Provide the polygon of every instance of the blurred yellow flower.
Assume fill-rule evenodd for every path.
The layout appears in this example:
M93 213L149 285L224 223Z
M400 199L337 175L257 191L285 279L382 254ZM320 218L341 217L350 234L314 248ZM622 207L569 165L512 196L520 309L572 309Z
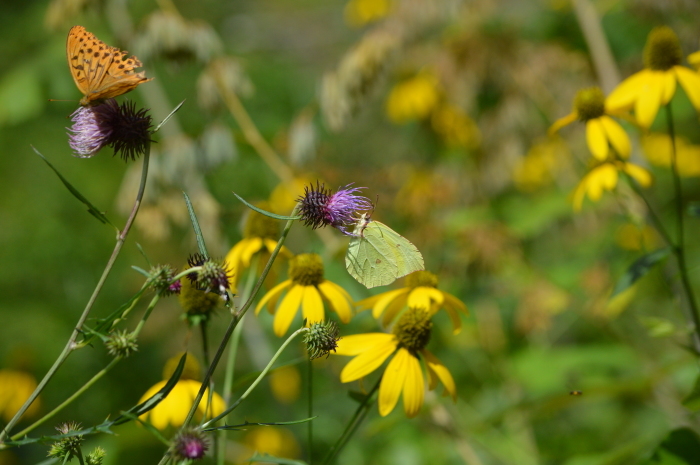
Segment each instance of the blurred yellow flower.
M394 408L402 395L405 415L410 418L416 416L423 404L425 385L421 364L422 360L428 374L430 391L436 387L438 380L445 386L445 395L450 395L456 401L456 385L449 371L436 357L425 348L429 339L432 325L428 312L419 308L412 308L401 316L395 325L392 334L382 333L370 333L347 336L340 339L335 354L355 357L341 370L340 381L345 383L357 380L376 370L393 354L393 357L385 369L380 381L378 402L380 416L387 416Z
M678 38L670 27L662 26L653 29L649 34L644 52L645 69L625 79L609 96L606 101L606 106L614 111L623 110L634 108L636 118L640 125L647 128L652 124L661 106L668 104L676 91L677 82L681 84L695 109L700 111L700 76L697 72L680 65L683 56Z
M364 26L365 24L372 23L388 16L391 11L391 0L350 0L345 6L345 20L350 26L357 27Z
M196 358L188 354L184 368L179 380L167 396L153 409L138 418L148 420L156 429L163 430L169 426L178 427L182 426L202 384L198 381L200 368ZM209 393L207 389L197 409L195 418L198 422L202 417L211 418L223 412L226 407L223 398L214 391L211 404L208 403ZM148 390L139 401L139 404L151 397L164 387L174 371L182 354L167 360L163 373L164 380L157 383Z
M273 427L261 427L250 429L243 439L243 447L237 451L235 463L258 464L268 463L269 462L250 461L250 457L256 454L263 455L267 454L276 457L291 459L299 458L300 452L300 447L294 435L286 428L277 426Z
M593 201L598 201L605 190L612 191L617 185L619 175L619 171L624 172L636 181L643 187L647 187L651 185L652 181L651 173L642 167L626 162L607 162L599 165L592 169L580 182L573 194L573 205L575 211L580 211L584 198L586 195Z
M602 92L599 88L595 87L581 90L577 93L572 113L554 122L549 131L550 136L562 128L578 120L586 123L586 138L589 149L595 158L601 161L606 160L610 154L611 146L617 155L625 159L629 158L631 151L631 144L629 138L623 128L609 116L609 109Z
M445 141L449 145L472 149L476 148L480 145L481 139L481 134L477 125L461 108L447 103L443 103L435 108L431 117L431 124L435 132L441 136Z
M688 56L687 59L688 63L692 66L697 70L700 69L700 51L696 51Z
M670 167L671 165L673 147L672 146L670 137L666 134L660 133L652 133L643 137L641 141L644 154L649 162L657 166ZM680 137L675 137L676 159L676 164L679 176L688 177L700 176L700 146L691 144L684 138Z
M458 334L461 330L460 312L467 314L468 310L465 304L452 295L437 289L438 279L433 273L426 271L416 271L405 278L406 287L379 294L357 302L357 308L361 310L372 309L373 316L377 319L384 313L382 324L386 326L393 320L404 306L411 308L420 308L429 311L429 316L433 315L442 308L446 310L453 324L453 333Z
M304 188L312 183L311 179L295 178L288 182L281 182L274 188L269 197L269 202L270 212L276 213L280 215L290 215L293 209L296 205L299 197L304 193Z
M516 187L523 192L532 192L553 182L557 170L561 164L561 160L568 154L568 150L565 144L558 138L548 138L534 144L514 168L513 175L513 179Z
M416 120L421 120L427 118L431 113L438 103L440 96L439 84L437 78L433 75L427 72L423 72L409 79L395 85L390 92L386 102L386 113L391 121L401 124Z
M33 376L27 372L9 369L2 369L0 372L0 416L6 423L9 422L33 392L37 386L37 382ZM40 404L38 397L27 410L24 417L30 417L35 415L38 411Z
M253 257L260 252L259 271L266 265L267 260L277 244L280 234L280 226L279 221L251 210L248 214L245 224L243 238L231 248L224 260L229 271L229 283L232 289L235 289L241 277L250 266ZM292 255L287 248L283 246L278 254L278 258L288 258ZM270 204L266 202L260 202L255 206L270 212ZM269 281L274 281L275 271L274 267L268 276ZM275 265L280 261L276 260Z
M626 223L619 227L615 234L616 242L621 248L632 251L653 250L656 246L658 242L658 237L656 231L648 225L641 226L633 223Z
M274 333L280 338L287 332L300 306L307 325L325 320L324 301L336 312L343 323L348 323L352 315L352 298L342 287L324 278L323 262L318 254L300 254L290 260L289 273L290 278L270 290L259 302L255 311L257 315L263 307L267 306L269 313L276 313L273 322ZM276 310L276 301L286 289L287 292Z
M298 368L292 365L288 365L274 370L269 374L269 381L272 393L275 398L282 403L290 404L299 398L301 383L301 376Z

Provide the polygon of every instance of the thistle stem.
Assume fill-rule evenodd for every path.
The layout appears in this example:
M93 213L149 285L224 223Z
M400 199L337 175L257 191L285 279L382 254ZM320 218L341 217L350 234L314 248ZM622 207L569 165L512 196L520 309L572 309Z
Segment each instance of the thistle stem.
M64 348L52 366L33 392L15 415L7 424L0 433L0 443L6 438L12 429L43 390L57 371L76 347L75 342L101 290L120 252L140 207L145 189L150 158L150 141L145 151L139 188L132 210L122 230L118 235L114 249L98 282L89 300Z

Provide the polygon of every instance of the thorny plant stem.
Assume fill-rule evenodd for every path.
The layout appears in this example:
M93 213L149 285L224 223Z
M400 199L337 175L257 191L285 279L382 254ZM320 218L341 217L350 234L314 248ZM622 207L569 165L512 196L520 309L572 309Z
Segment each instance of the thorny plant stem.
M369 393L368 393L363 401L357 408L353 416L348 423L345 429L334 445L329 450L323 462L323 465L329 465L335 457L340 452L364 419L372 404L371 400L373 399L375 393L379 387L382 378L380 377Z
M236 358L242 332L243 328L243 320L243 316L238 326L234 329L228 355L224 378L223 391L224 404L228 406L231 400ZM255 283L255 274L254 270L257 270L260 258L260 254L256 254L253 258L248 272L245 286L241 295L243 301L247 300ZM224 465L226 452L226 441L227 431L222 429L218 433L218 444L216 460L218 465Z
M694 328L694 342L696 347L700 347L700 315L696 301L689 278L685 258L684 233L684 219L682 187L677 164L677 154L671 102L665 106L668 131L672 146L671 159L672 174L675 193L675 198L677 230L677 242L672 248L677 260L682 284L687 297Z
M15 415L0 433L0 445L12 429L43 390L56 372L75 348L75 342L104 284L114 265L139 210L145 189L150 158L150 141L146 148L143 161L141 178L138 192L131 212L122 230L118 235L114 249L98 282L86 306L78 320L75 327L64 348L52 366L33 392Z
M72 395L50 412L20 432L14 435L10 439L14 441L18 440L30 432L50 419L63 409L69 405L112 369L116 364L124 358L120 356L116 356L108 365L95 375ZM141 330L145 322L161 296L156 294L151 301L143 317L132 334L137 337Z
M289 220L286 225L279 240L268 261L260 277L256 283L248 299L238 312L234 313L215 355L205 374L202 385L184 422L179 431L180 432L187 428L195 413L211 378L223 354L223 352L234 330L252 304L271 268L290 230L294 220ZM167 462L169 455L168 450L159 463L161 465ZM298 207L296 207L291 216L296 216Z
M309 329L305 327L297 330L288 337L273 356L266 366L247 390L243 393L239 399L223 412L202 425L204 429L223 418L238 407L265 377L286 347L300 334L309 330Z

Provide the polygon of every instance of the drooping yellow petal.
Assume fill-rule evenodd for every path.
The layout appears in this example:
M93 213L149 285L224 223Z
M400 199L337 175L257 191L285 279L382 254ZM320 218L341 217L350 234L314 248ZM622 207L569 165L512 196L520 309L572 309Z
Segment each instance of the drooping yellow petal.
M459 334L462 328L462 324L459 312L466 314L468 313L467 306L461 301L455 297L447 293L444 293L445 301L443 305L453 325L453 334Z
M396 350L397 344L396 339L392 337L392 339L375 345L370 349L358 355L354 358L345 366L341 372L340 377L341 382L351 382L367 375L375 370L384 363L385 360Z
M617 86L606 99L605 104L606 113L616 113L622 110L626 110L632 108L635 102L642 91L642 88L645 84L649 70L645 69L629 77Z
M434 389L436 387L434 380L433 375L439 379L445 388L445 395L450 395L454 401L456 401L457 395L456 384L450 372L433 354L426 349L422 349L421 353L424 357L428 370L430 377L431 375L430 390Z
M433 303L440 305L442 304L444 299L442 292L435 288L423 286L420 286L415 288L409 293L407 303L408 307L413 307L426 309L430 309Z
M661 84L662 89L661 92L661 105L666 105L671 99L675 93L676 89L676 74L672 71L674 70L670 70L662 73Z
M561 118L555 121L550 127L547 134L551 137L559 130L564 127L575 122L578 116L574 111L572 113Z
M381 416L386 416L393 410L403 389L408 369L408 359L411 357L405 349L399 349L386 368L381 381L378 398L379 412Z
M620 124L608 116L604 115L599 118L599 119L605 132L607 140L608 140L618 154L623 158L628 159L631 153L631 144L628 136Z
M281 337L286 333L301 303L304 292L304 286L297 285L293 285L287 293L280 304L273 321L273 330L276 336Z
M650 127L654 120L657 114L662 101L662 97L665 82L663 72L659 71L647 70L646 78L635 103L635 116L639 124L646 128Z
M356 308L358 311L362 311L372 309L377 302L384 296L384 292L361 300L355 303Z
M595 158L602 161L606 159L608 154L609 148L603 125L599 118L589 120L586 124L586 138L589 149Z
M651 184L653 179L651 173L647 170L639 166L628 163L624 163L623 168L624 171L633 178L643 187L649 187Z
M301 286L303 290L302 303L302 310L303 316L307 321L307 325L313 323L324 321L324 308L322 299L318 289L314 286Z
M380 294L381 296L373 307L372 310L372 314L375 319L379 318L387 306L396 298L400 296L409 292L410 288L402 288L395 290L389 291L385 293Z
M256 253L261 249L263 244L263 240L259 237L252 237L247 240L246 246L241 253L241 262L244 267L250 266L252 256Z
M588 174L588 195L591 200L597 201L601 198L602 194L605 190L612 190L616 187L618 179L618 172L616 168L613 164L607 163L597 167Z
M682 66L677 66L673 68L677 77L677 78L696 111L700 111L700 74Z
M396 316L405 305L407 300L408 293L404 293L396 298L386 307L382 320L382 325L385 327L389 326L390 324Z
M230 286L235 288L237 281L242 270L240 269L241 263L241 254L245 246L244 239L233 246L226 256L224 260L230 272L229 277L229 282Z
M347 336L342 337L337 343L337 347L334 353L338 355L344 355L349 356L356 355L369 350L379 345L390 344L388 343L395 344L395 338L393 334L383 333L368 333L364 334L360 334Z
M406 375L403 386L403 398L404 410L408 418L413 418L418 414L423 404L425 388L423 376L419 361L416 357L412 355L406 350L402 348L398 352L404 352L407 354L406 365ZM384 377L388 374L385 372Z
M352 309L350 303L343 292L342 287L330 281L326 280L317 286L339 317L342 322L347 324L350 320L352 316Z
M292 284L292 281L288 279L277 285L266 294L265 295L256 306L255 312L256 316L264 306L272 299L276 299L281 292L282 292Z

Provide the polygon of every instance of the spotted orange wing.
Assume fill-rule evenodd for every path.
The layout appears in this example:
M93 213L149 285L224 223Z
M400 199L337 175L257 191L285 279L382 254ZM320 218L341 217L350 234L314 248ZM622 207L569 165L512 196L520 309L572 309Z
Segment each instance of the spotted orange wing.
M142 63L135 56L127 57L128 52L108 45L98 39L91 33L81 26L73 26L69 32L66 45L68 62L71 74L77 87L84 95L80 102L82 106L98 100L115 97L130 91L153 78L146 78L144 72L135 72L135 68L141 67Z

